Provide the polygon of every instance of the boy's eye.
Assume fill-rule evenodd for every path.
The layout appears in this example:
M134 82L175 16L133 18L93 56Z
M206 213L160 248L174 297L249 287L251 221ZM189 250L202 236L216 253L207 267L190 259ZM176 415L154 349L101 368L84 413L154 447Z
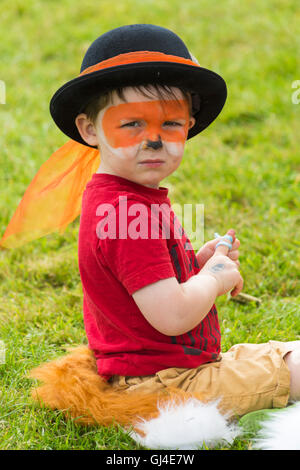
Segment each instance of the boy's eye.
M165 126L169 126L173 127L178 126L182 126L182 124L176 121L165 121L164 124Z
M141 124L140 123L139 121L130 121L130 122L123 124L120 126L121 128L128 127L137 127Z
M120 128L137 128L142 126L143 125L141 121L135 120L136 121L131 121L125 122L125 123L120 125ZM168 127L181 127L184 125L180 122L176 121L165 121L163 124L163 126Z

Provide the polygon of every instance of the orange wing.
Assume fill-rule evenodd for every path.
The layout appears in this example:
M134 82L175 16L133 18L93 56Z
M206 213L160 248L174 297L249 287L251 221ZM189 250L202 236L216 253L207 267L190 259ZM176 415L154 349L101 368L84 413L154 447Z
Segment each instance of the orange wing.
M82 195L87 183L98 169L100 162L100 155L99 151L81 144L73 140L69 141L53 153L50 157L41 167L31 182L26 191L6 229L5 233L0 241L0 248L14 248L41 237L58 229L61 234L66 228L81 212Z

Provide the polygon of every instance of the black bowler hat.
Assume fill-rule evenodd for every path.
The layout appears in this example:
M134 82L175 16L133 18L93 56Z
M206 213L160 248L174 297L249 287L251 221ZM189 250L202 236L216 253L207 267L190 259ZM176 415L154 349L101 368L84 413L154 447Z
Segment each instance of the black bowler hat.
M108 31L96 39L89 47L83 59L79 76L69 81L59 88L53 96L50 103L50 112L54 121L63 132L72 139L84 145L89 145L81 138L75 123L75 118L83 111L90 100L97 94L119 87L152 84L162 84L182 88L191 91L193 114L196 121L194 126L189 131L188 138L195 136L211 124L221 112L227 97L227 91L224 79L216 73L200 66L196 60L189 52L182 40L173 32L165 28L149 24L134 24L124 26Z

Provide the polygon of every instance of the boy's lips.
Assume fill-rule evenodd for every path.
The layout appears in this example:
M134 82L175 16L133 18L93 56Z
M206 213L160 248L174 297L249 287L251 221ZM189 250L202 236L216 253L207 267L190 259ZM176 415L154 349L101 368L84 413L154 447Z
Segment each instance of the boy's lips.
M145 160L140 162L140 164L143 164L148 166L152 166L154 167L159 166L165 162L163 161L158 159L152 160Z

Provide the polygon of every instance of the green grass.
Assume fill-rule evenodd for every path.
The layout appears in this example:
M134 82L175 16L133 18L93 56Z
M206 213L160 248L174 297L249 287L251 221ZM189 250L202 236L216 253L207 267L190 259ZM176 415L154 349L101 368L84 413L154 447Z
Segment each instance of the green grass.
M1 0L0 56L3 65L0 77L6 83L6 105L0 105L0 183L0 231L2 235L25 190L42 163L68 139L55 126L48 111L50 98L59 86L79 73L82 57L90 43L106 30L125 24L144 22L158 24L174 30L183 38L202 66L221 74L228 84L228 100L219 118L206 130L187 144L184 159L179 169L161 184L169 187L171 203L205 204L205 241L212 238L215 231L223 234L229 227L234 227L241 242L240 259L245 292L263 299L260 307L229 302L225 296L217 300L224 350L238 342L264 342L270 339L286 341L300 339L299 262L300 197L299 128L300 107L291 102L293 80L299 80L300 10L295 0L261 2L257 0L211 2L207 0L180 0L108 1L34 0L9 2ZM25 376L32 367L63 354L66 346L86 343L82 317L82 295L77 260L78 218L67 229L63 235L53 234L15 250L0 252L0 338L6 345L6 363L0 366L0 449L138 449L137 445L121 430L98 428L84 428L64 419L61 412L54 412L36 407L30 400L31 381ZM230 449L248 449L250 441L238 439Z

